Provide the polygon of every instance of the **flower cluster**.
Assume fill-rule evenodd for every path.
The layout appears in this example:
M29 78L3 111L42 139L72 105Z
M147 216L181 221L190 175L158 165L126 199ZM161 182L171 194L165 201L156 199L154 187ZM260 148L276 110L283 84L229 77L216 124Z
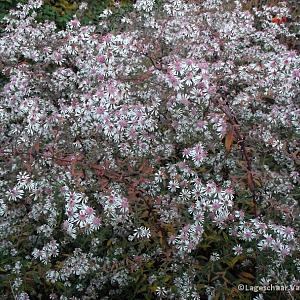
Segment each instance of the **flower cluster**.
M66 214L68 218L64 221L63 226L67 233L74 238L76 237L76 230L74 226L78 225L79 228L84 230L86 233L90 233L94 230L96 230L100 227L101 223L101 219L95 215L95 210L91 207L87 205L85 199L84 195L78 193L72 192L66 192Z
M32 254L33 258L41 260L44 264L47 264L50 260L53 257L57 257L59 253L58 248L58 243L54 240L52 240L52 241L45 245L41 250L35 249L34 250Z
M213 298L244 299L251 296L236 292L238 284L258 284L299 285L300 268L299 257L299 106L300 56L290 42L298 38L293 30L300 25L293 20L288 8L283 4L247 11L242 1L138 0L116 25L121 4L104 11L94 25L84 25L80 11L86 7L85 3L62 31L53 22L37 22L36 13L43 2L31 0L6 15L0 42L1 89L0 94L0 217L1 281L0 293L9 299L123 299L188 299ZM257 296L272 300L277 294L270 293Z

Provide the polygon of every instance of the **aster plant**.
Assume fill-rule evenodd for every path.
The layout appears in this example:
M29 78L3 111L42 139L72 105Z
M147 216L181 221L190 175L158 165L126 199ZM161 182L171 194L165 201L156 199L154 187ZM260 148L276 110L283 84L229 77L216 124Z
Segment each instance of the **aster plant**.
M137 0L132 11L118 20L115 10L104 10L97 25L82 26L80 21L86 5L82 4L65 30L59 30L53 22L34 20L42 1L36 0L20 6L5 18L4 30L0 39L0 62L3 78L0 96L0 134L1 294L8 299L270 299L295 299L300 284L299 231L299 104L300 58L298 52L290 47L287 41L297 38L290 28L298 28L284 4L246 11L240 1ZM286 286L286 290L261 292L239 290L241 286Z

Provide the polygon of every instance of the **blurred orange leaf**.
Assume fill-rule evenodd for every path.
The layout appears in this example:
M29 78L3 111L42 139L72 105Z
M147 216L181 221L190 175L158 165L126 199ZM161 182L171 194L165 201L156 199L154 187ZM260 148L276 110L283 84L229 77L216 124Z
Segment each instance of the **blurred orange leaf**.
M234 138L234 133L232 129L226 134L225 139L225 147L228 152L230 152L233 142Z

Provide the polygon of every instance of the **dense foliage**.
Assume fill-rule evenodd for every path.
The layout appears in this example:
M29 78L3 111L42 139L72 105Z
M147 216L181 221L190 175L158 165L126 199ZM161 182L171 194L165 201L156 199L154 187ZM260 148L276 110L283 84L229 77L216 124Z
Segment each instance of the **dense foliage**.
M36 20L40 22L47 20L54 21L56 25L59 29L63 29L66 27L66 23L71 20L74 14L78 9L80 5L81 1L65 0L45 0L41 6L37 11ZM114 0L89 0L87 3L87 8L81 18L81 23L86 25L87 24L93 24L99 22L99 16L105 8L116 8L113 13L116 15L121 15L128 11L132 9L133 2L130 0L112 1ZM9 10L14 8L20 3L27 3L29 0L2 0L0 3L0 21L9 11Z
M0 65L5 79L2 84L0 103L0 212L1 216L0 283L1 294L8 299L271 299L295 298L300 285L299 228L299 104L300 58L298 53L284 42L296 38L291 29L297 27L285 5L247 11L240 2L209 0L199 2L176 0L137 0L133 10L125 15L116 13L113 8L104 10L96 25L84 25L86 4L82 3L65 29L58 29L54 22L37 20L42 1L33 0L13 11L5 19L4 33L0 39ZM238 291L239 284L267 286L272 284L289 287L286 291Z

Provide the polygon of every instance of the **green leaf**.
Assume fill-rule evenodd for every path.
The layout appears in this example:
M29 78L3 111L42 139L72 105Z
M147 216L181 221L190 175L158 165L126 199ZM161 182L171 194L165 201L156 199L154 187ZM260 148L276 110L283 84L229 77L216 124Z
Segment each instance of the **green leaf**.
M233 268L238 261L240 260L240 256L236 256L236 257L230 259L226 261L226 264L231 268Z

